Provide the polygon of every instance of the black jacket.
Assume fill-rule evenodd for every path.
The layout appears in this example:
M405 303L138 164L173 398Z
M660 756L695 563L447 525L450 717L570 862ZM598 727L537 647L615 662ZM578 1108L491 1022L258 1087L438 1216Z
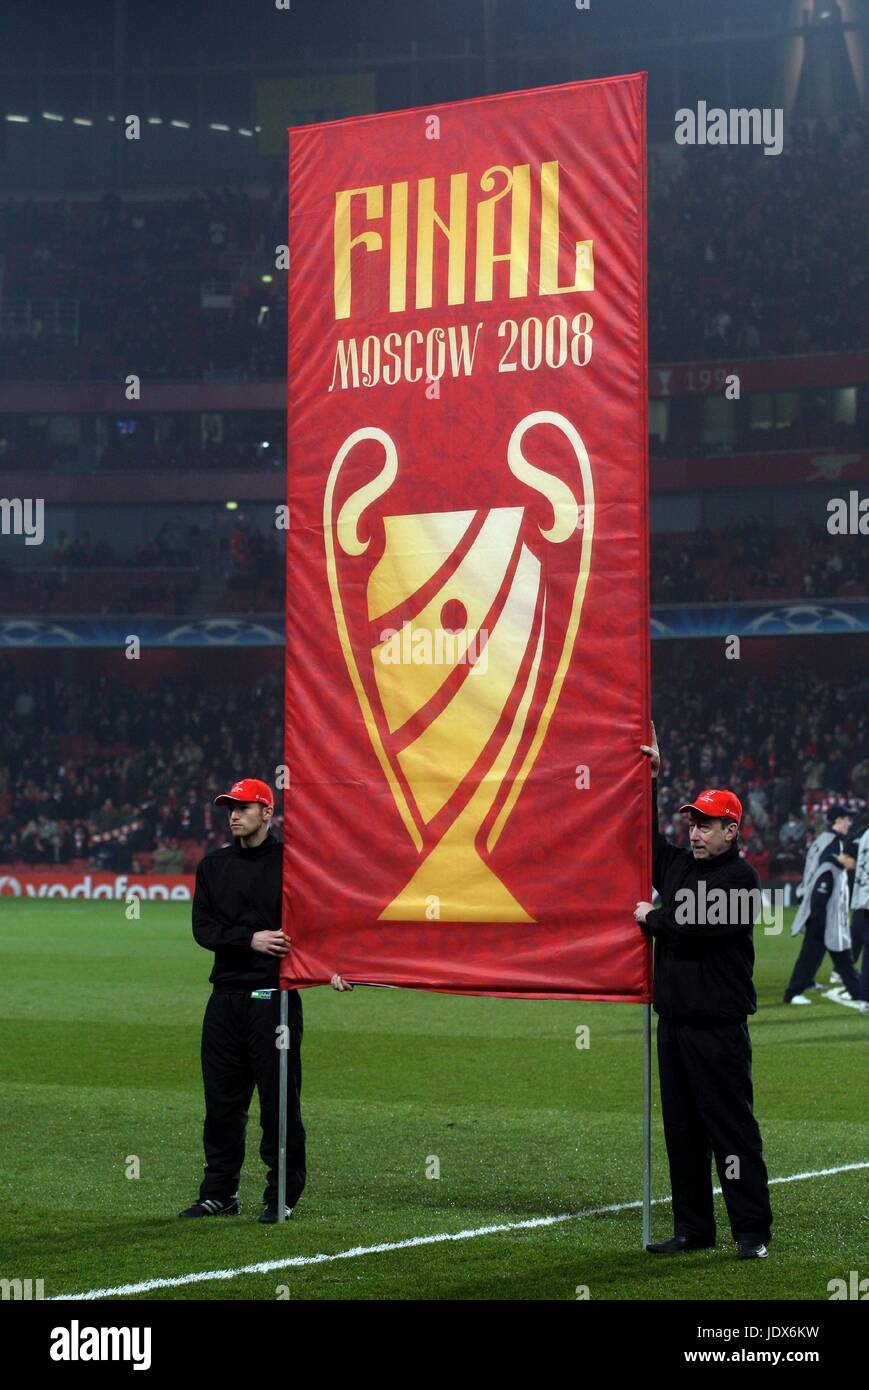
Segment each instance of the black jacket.
M754 960L752 913L744 911L752 902L759 908L759 879L754 869L740 857L735 845L716 858L696 862L691 851L668 844L658 827L656 779L652 779L653 882L663 905L648 914L644 929L655 938L653 1004L658 1015L676 1021L705 1027L740 1021L756 1011L756 996L752 980ZM702 916L715 917L709 895L717 888L727 893L725 920L715 923L695 920ZM731 889L756 889L753 899L731 897ZM693 924L687 905L693 900L676 894L689 889L696 905ZM707 912L701 912L704 888Z
M192 912L192 932L199 945L215 952L215 963L209 979L217 990L249 990L278 987L279 958L254 951L249 944L254 931L279 929L281 925L282 875L282 844L269 831L264 841L256 848L243 848L238 840L204 856L197 867Z

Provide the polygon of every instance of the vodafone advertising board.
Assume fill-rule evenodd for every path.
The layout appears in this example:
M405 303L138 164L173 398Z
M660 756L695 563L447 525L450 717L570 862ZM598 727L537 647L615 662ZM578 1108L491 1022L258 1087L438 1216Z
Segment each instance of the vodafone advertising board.
M194 875L133 875L86 871L72 872L61 869L34 870L0 866L0 896L39 898L127 900L131 895L152 901L188 901L192 899L194 887Z

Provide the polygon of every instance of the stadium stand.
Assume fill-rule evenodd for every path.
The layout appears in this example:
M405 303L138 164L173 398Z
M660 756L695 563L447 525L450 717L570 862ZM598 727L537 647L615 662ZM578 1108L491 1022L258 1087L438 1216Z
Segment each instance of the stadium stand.
M188 871L201 853L226 841L224 818L210 808L212 799L241 768L273 769L280 760L282 676L277 673L251 680L204 681L186 662L175 677L138 692L135 702L104 676L76 681L47 676L33 679L23 689L10 656L0 653L0 696L9 714L0 765L0 861L144 871L162 849L178 850ZM665 761L658 795L664 824L675 842L686 842L685 828L676 808L704 785L732 785L742 797L746 813L741 842L761 873L791 874L800 868L798 849L832 800L842 800L859 812L869 806L869 675L857 672L844 681L795 664L773 676L722 671L713 682L701 680L708 659L688 651L655 680L652 702ZM280 833L281 807L276 805L276 825Z
M274 249L286 240L287 195L255 198L240 188L220 188L162 200L122 201L110 193L95 201L17 199L0 204L0 241L6 249L4 293L8 302L75 305L76 326L43 309L18 321L0 337L0 375L8 379L73 381L115 379L118 364L136 343L136 370L152 380L267 379L283 372L286 298L281 276L274 273ZM781 157L767 160L756 146L723 148L711 163L700 149L685 148L682 166L674 173L653 154L650 165L650 350L653 361L672 361L799 354L862 347L869 339L869 272L860 248L869 211L869 117L865 111L844 112L835 131L822 121L797 122ZM804 426L793 433L794 442L815 442Z

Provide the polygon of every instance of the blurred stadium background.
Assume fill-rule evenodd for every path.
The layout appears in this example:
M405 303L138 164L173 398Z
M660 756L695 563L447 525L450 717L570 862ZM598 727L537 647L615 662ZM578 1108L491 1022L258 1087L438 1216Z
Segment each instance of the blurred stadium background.
M119 902L11 903L10 894L92 897L107 874L106 896L123 899L130 879L187 890L197 858L226 839L210 800L241 772L270 777L282 759L283 534L273 523L284 494L285 290L274 256L287 237L285 125L620 72L649 70L651 546L653 709L666 760L660 798L673 839L684 834L675 808L701 785L732 784L746 802L745 849L768 885L797 880L807 838L833 798L864 814L869 800L869 609L865 537L827 532L827 502L866 488L869 460L867 4L857 0L607 1L581 13L570 0L442 0L438 5L305 3L254 7L45 1L6 9L0 51L0 495L45 498L45 543L0 536L0 873L5 1142L2 1183L8 1271L44 1275L49 1295L134 1282L138 1295L180 1298L273 1298L283 1272L176 1286L172 1277L263 1259L263 1227L173 1220L200 1166L198 1032L208 966L192 944L185 902L158 909L124 933ZM578 1017L601 1040L579 1083L574 1008L360 989L351 999L318 989L306 994L306 1116L317 1166L302 1222L292 1222L293 1297L565 1297L592 1275L594 1298L756 1298L755 1271L710 1253L652 1272L639 1249L640 1012L590 1004ZM794 954L790 936L758 936L757 1105L775 1187L777 1245L760 1297L824 1299L828 1279L851 1269L865 1192L865 1127L858 1084L863 1016L828 999L794 1012L780 1002ZM676 146L673 113L698 104L784 108L784 151ZM583 1210L607 1203L613 1213L493 1241L428 1246L324 1268L320 1252ZM443 1182L419 1181L434 1134L445 1164ZM655 1098L655 1202L668 1191ZM141 116L141 140L118 139L120 115ZM142 1156L142 1182L124 1181L128 1153ZM128 634L142 638L142 660L125 659ZM741 637L739 661L724 659L725 637ZM141 377L141 399L126 399L127 375ZM722 391L730 375L741 381L738 401Z
M550 0L534 9L508 0L426 7L424 20L401 5L342 7L297 3L289 14L245 15L242 46L232 14L195 6L172 12L105 1L77 6L75 26L62 5L19 16L4 45L0 159L0 494L44 497L47 533L41 547L0 537L0 694L6 714L0 750L0 860L4 873L190 873L199 855L224 840L209 801L241 769L270 774L281 759L283 540L273 515L284 494L285 289L275 250L286 240L286 124L646 68L650 71L650 411L654 712L668 760L661 804L669 812L698 784L733 784L748 804L745 849L767 882L796 875L808 830L833 797L864 811L869 797L867 539L827 533L827 501L864 486L869 472L869 286L864 238L869 220L869 117L866 106L867 5L851 0L655 4L639 22L630 3L595 4L587 14ZM770 158L759 145L708 150L674 143L674 111L702 100L724 106L783 106L784 152ZM140 114L141 140L118 139L117 114ZM720 659L726 634L742 638L739 663ZM125 660L126 634L140 634L145 659ZM141 399L126 399L127 374L141 377ZM740 399L725 399L723 381L738 374Z

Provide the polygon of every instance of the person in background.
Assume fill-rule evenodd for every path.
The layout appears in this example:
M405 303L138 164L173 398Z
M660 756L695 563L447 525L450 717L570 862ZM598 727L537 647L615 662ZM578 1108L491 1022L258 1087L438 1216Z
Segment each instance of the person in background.
M859 836L856 849L854 880L851 902L853 913L851 925L852 937L852 954L856 964L862 950L862 960L860 976L860 1012L869 1015L869 816L863 829L862 817L858 830Z
M835 804L828 810L828 829L820 833L810 846L806 859L802 883L802 899L791 929L793 936L804 930L805 938L784 994L785 1004L806 1005L810 1003L805 991L810 988L827 950L846 990L852 999L859 1000L860 988L851 953L851 939L848 918L848 892L847 871L855 866L855 860L844 852L843 841L851 825L851 815L841 804Z

